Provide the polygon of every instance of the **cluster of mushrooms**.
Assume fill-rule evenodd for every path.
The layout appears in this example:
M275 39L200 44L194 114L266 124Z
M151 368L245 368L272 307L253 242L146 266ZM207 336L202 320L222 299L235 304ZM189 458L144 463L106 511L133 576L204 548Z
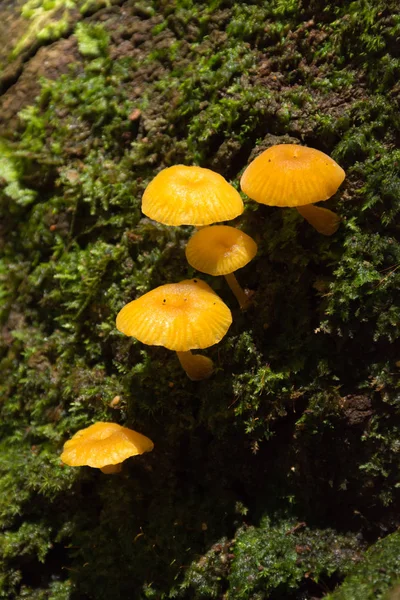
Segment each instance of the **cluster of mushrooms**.
M208 169L195 166L174 165L161 171L148 185L142 198L142 212L152 220L171 226L190 225L198 228L186 246L186 257L190 265L200 272L215 276L224 275L241 308L246 309L251 301L251 293L240 286L234 273L253 259L257 252L256 242L242 231L230 226L211 224L231 220L243 213L244 207L240 194L220 175ZM210 377L213 372L213 362L205 356L192 354L192 350L203 349L218 343L227 332L232 322L232 312L209 285L199 279L192 279L163 285L154 289L124 306L117 316L116 325L119 331L146 344L165 347L176 352L181 365L191 380L198 381ZM330 210L313 205L317 202L326 200L335 194L345 177L345 172L335 161L321 151L293 144L280 144L269 148L258 156L245 170L240 181L241 190L250 198L261 204L284 207L294 207L318 232L329 236L336 232L341 219ZM153 442L141 434L113 423L99 423L77 432L65 445L61 460L71 466L87 465L99 468L106 473L118 473L125 458L153 450Z

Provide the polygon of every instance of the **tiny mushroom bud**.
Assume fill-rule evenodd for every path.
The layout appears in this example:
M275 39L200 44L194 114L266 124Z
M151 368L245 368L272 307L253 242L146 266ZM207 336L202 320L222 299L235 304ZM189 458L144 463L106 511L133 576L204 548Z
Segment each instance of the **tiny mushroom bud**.
M314 149L293 144L281 144L270 147L256 158L245 170L241 179L241 188L249 197L257 202L272 206L295 207L302 216L320 233L331 236L338 228L341 219L333 212L327 209L314 206L315 202L327 200L335 194L345 177L345 172L334 160L322 152Z
M251 237L234 227L219 225L203 228L195 233L189 241L186 247L186 256L190 265L200 271L215 276L224 275L241 308L247 308L250 300L250 294L244 291L237 280L234 271L243 267L254 258L257 252L257 244Z
M120 472L122 467L121 463L129 457L151 451L154 446L153 442L145 436L137 432L114 423L104 422L98 422L77 432L70 440L65 443L61 457L62 462L70 466L88 466L101 469L102 473L111 474Z
M209 224L233 219L243 213L244 207L240 194L219 174L209 169L193 166L175 165L161 171L148 185L143 195L142 202L142 212L151 219L164 224L177 226L186 225L204 226Z
M120 403L121 399L122 398L118 395L114 397L109 404L110 407L113 408L117 408Z
M213 363L209 358L199 355L192 355L191 350L206 348L217 343L223 338L232 322L232 316L230 310L207 284L197 279L192 279L173 284L167 284L154 289L123 307L117 316L116 325L118 330L126 335L134 337L143 343L151 345L163 346L176 351L180 362L190 379L196 381L209 377L213 371Z

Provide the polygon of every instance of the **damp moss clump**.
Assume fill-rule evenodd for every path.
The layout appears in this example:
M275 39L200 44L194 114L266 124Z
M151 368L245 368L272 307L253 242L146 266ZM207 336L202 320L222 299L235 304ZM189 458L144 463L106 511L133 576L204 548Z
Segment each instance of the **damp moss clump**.
M327 596L327 600L362 600L379 599L394 600L397 596L395 592L391 595L390 591L399 581L399 575L400 561L399 557L400 537L398 532L390 535L384 539L379 541L367 551L361 562L351 570L344 582L335 592Z
M218 541L205 556L190 566L180 590L185 590L185 597L202 598L219 598L224 592L226 597L242 599L272 597L276 594L289 598L295 589L328 591L332 576L343 577L360 558L363 546L354 534L339 534L332 530L310 530L305 523L289 519L264 517L258 527L244 525L237 530L235 537L231 540L224 538Z

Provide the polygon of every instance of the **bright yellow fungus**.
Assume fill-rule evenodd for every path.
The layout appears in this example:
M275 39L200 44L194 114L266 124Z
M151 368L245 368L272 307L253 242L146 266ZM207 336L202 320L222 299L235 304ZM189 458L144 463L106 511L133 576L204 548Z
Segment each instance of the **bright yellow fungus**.
M126 305L118 314L116 322L117 329L126 335L134 337L145 344L163 346L176 352L183 367L192 380L199 380L210 376L213 371L212 361L205 357L191 354L190 350L206 348L217 343L223 338L232 322L232 316L230 310L207 284L197 279L192 279L173 284L168 284L158 287Z
M61 457L62 462L70 466L88 466L101 469L105 473L109 474L119 472L121 468L121 463L129 457L151 451L154 446L153 442L145 436L137 432L114 423L104 422L98 422L77 432L70 440L65 443Z
M251 237L234 227L217 225L217 226L206 227L196 232L189 241L186 247L186 256L189 264L199 271L215 276L224 275L241 308L246 308L249 303L249 295L242 289L233 272L243 267L254 258L257 252L257 244Z
M177 226L186 225L204 226L209 224L233 219L243 213L244 207L240 194L219 174L207 169L195 166L174 165L161 171L148 185L143 195L142 202L142 212L151 219L164 224Z
M336 214L327 209L313 206L313 203L326 200L335 194L345 177L345 172L335 161L323 152L303 146L290 144L283 144L270 147L255 159L247 168L243 174L240 182L241 188L249 197L260 203L272 206L291 207L296 207L299 213L318 231L326 235L332 235L338 228L340 219Z

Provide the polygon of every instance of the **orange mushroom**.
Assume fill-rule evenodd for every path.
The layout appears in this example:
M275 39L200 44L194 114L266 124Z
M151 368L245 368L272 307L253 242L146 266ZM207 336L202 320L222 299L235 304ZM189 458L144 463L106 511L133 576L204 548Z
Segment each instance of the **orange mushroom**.
M103 473L110 474L120 472L122 467L121 463L129 457L151 451L154 446L153 442L145 436L137 432L114 423L106 422L98 422L86 428L80 430L68 441L64 445L61 457L62 462L70 466L88 466L100 469Z
M290 144L283 144L270 147L256 158L246 169L243 174L240 182L241 188L250 198L260 203L272 206L295 207L302 216L320 233L331 236L338 228L341 219L333 212L327 209L314 206L315 202L328 200L337 191L345 177L345 172L336 162L323 152L311 148Z
M233 272L243 267L254 258L257 252L257 244L252 238L243 232L233 227L219 225L204 228L196 232L189 241L185 250L187 259L190 265L199 271L215 276L224 275L241 308L247 308L250 300L250 293L243 290Z
M223 338L232 322L232 316L230 310L211 288L204 282L197 279L183 281L179 283L163 285L154 289L123 307L117 316L116 325L118 330L126 335L134 337L143 343L151 345L163 346L176 351L181 364L190 379L196 381L209 377L213 371L213 363L209 358L192 354L190 350L206 348L217 343Z
M175 165L161 171L148 185L143 195L142 202L142 212L151 219L167 225L189 225L202 226L233 219L242 213L244 209L244 205L239 193L220 175L209 169L193 166Z

